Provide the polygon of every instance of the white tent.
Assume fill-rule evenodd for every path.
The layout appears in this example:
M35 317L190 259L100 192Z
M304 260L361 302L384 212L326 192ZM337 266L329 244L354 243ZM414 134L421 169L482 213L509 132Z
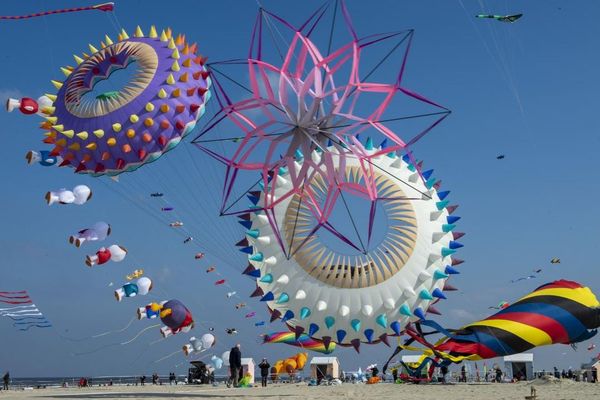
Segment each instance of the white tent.
M335 378L339 378L340 374L340 365L339 361L337 357L313 357L310 362L311 378L315 379L320 380L328 376Z
M254 381L255 374L254 372L255 368L255 364L253 359L251 358L242 358L241 361L243 373L244 377L248 372L251 376L250 381L253 385Z
M532 380L534 378L533 367L533 353L521 353L503 357L505 365L506 375L508 379Z

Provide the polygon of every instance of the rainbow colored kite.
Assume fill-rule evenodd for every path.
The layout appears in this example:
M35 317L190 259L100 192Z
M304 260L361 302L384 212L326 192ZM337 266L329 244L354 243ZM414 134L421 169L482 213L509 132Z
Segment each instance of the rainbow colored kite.
M264 343L283 343L294 346L304 348L302 349L328 354L332 353L336 347L334 342L330 343L328 348L326 348L323 342L314 339L305 334L301 334L297 338L295 332L278 332L267 335L263 337Z

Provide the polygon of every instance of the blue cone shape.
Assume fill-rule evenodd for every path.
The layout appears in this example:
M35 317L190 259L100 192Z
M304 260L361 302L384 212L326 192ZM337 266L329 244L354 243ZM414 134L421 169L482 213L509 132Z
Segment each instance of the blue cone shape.
M408 167L409 171L414 172L416 171L416 167L412 164L408 164L407 169Z
M414 315L420 319L425 319L425 314L423 310L419 307L415 309L414 314Z
M379 314L381 315L377 316L376 321L377 324L384 328L387 328L387 318L385 314Z
M355 136L356 140L360 142L360 134L356 134ZM349 138L348 141L350 140Z
M284 315L282 319L282 323L283 321L284 323L289 320L294 318L295 315L294 314L291 310L287 310Z
M327 328L331 328L335 323L335 318L330 316L326 316L328 317L325 317L324 321L327 327Z
M360 330L361 322L361 321L357 319L354 319L350 321L350 323L354 331L358 332Z
M250 229L252 226L252 221L241 220L237 222L246 228L246 229Z
M428 300L432 300L433 298L430 292L426 289L422 289L419 294L419 296L421 299ZM415 311L416 313L416 310Z
M402 315L408 316L412 316L412 314L408 305L406 304L402 304L402 305L400 308L399 313Z
M455 274L460 274L460 272L456 269L449 265L445 267L445 273L450 275Z
M447 233L452 231L456 226L457 225L451 224L443 224L442 227L443 232Z
M407 163L411 162L410 161L410 156L408 154L404 154L406 155L403 155L402 160Z
M267 283L272 283L273 281L273 277L271 273L267 274L260 279L260 282Z
M262 252L259 252L255 254L250 256L248 260L260 262L263 261L264 257Z
M457 221L461 219L461 217L457 216L455 216L451 215L447 217L447 220L448 224L453 224L457 222Z
M281 293L276 303L277 304L281 304L285 303L289 301L289 297L287 293L283 292L284 293Z
M452 249L458 249L464 247L464 245L456 241L450 241L449 244L449 248Z
M443 247L441 253L443 257L445 257L453 254L457 251L456 250L450 249Z
M425 171L422 173L422 175L426 181L427 180L430 178L434 171L435 170L432 169Z
M426 187L429 189L431 189L435 183L435 178L431 177L433 178L429 178L425 183Z
M372 329L366 329L364 332L365 337L366 337L368 342L371 343L373 338L374 330Z
M440 299L445 299L447 298L439 288L436 288L432 293L433 296Z
M337 341L339 343L341 343L345 337L347 333L345 330L338 330L336 331Z
M313 336L315 333L319 331L319 326L317 324L313 323L312 322L309 326L309 330L308 334L309 336Z
M444 200L450 193L450 191L441 191L437 193L440 200Z
M383 149L387 148L388 141L387 136L380 144L380 148Z
M305 307L302 307L300 311L300 317L302 320L307 318L307 317L311 315L311 312L309 308Z
M253 246L246 246L248 247L244 247L238 250L243 253L249 254L251 255L254 251L254 250Z
M434 273L433 278L437 280L442 279L448 278L448 275L440 270L438 269L436 269Z
M270 301L274 300L274 296L272 292L268 292L259 300L262 301Z
M302 160L304 157L301 151L299 150L301 149L296 149L295 154L295 158L298 160Z
M436 206L439 211L443 210L449 203L449 201L447 200L442 201L436 202Z
M393 330L396 335L400 335L401 331L401 327L399 322L397 321L395 321L390 324L390 328Z
M260 198L255 196L249 195L245 196L252 202L252 204L256 205L258 203L259 199Z
M278 171L278 175L280 175L280 176L284 175L288 173L288 168L286 167L279 167Z
M251 237L256 239L257 238L260 236L260 231L257 229L248 229L245 234Z
M261 277L261 273L260 269L255 269L253 270L248 272L247 275L248 275L255 278L259 278Z
M373 142L371 138L372 137L368 137L365 145L365 149L368 150L373 150Z
M331 139L328 139L327 143L327 147L329 147L333 146L333 141L332 143Z
M393 159L397 157L396 153L397 152L393 151L388 153L387 154L388 157Z

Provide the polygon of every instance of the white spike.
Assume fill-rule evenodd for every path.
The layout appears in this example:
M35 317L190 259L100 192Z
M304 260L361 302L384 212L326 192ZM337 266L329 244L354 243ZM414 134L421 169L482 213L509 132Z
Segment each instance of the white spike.
M390 165L391 167L396 168L401 168L402 164L402 159L400 158L396 158Z
M425 270L423 270L419 275L419 280L426 280L431 278L432 276L432 274Z
M370 305L364 305L362 308L362 313L366 316L371 316L373 312L373 307Z
M268 217L264 214L257 214L253 220L253 227L260 227L265 225L269 223L269 221Z
M383 304L386 309L391 310L395 308L395 301L393 298L389 298L385 300Z
M299 290L296 292L295 299L300 300L302 300L306 298L306 292L302 290Z
M323 300L319 300L316 305L317 310L319 311L323 311L327 309L327 303L324 301Z
M440 254L431 253L429 256L428 260L427 267L428 268L437 262L442 258Z
M343 317L345 317L349 315L350 311L349 307L345 305L342 305L339 310L339 314Z
M444 210L440 210L442 211L434 211L430 213L430 219L431 221L435 221L443 214Z
M277 258L273 256L271 256L264 260L264 263L271 266L276 264L277 262Z
M288 275L284 274L277 279L277 283L284 284L284 285L289 283L289 279Z
M418 178L419 178L419 174L416 172L412 174L411 174L408 179L410 183L411 182L413 183L417 182Z
M448 233L442 232L434 232L432 235L432 243L435 243L442 239Z
M319 163L321 159L321 155L316 151L312 151L311 156L312 161L316 163Z
M256 239L257 241L258 242L264 245L268 245L271 243L271 239L270 236L261 236Z
M288 184L288 180L280 176L279 176L275 179L275 183L276 187L280 187Z
M404 287L403 292L407 293L412 296L415 296L416 294L413 288L409 286L405 286L407 287Z

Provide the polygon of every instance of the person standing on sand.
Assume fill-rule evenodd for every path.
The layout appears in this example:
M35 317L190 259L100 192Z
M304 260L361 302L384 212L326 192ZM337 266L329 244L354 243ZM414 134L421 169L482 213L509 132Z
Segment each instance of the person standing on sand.
M258 365L261 371L261 383L262 387L267 387L267 382L269 373L270 365L267 360L267 358L263 358L262 362Z
M242 366L241 363L241 353L240 349L241 345L239 343L230 350L229 360L232 384L234 387L238 387L239 378Z
M9 390L10 376L8 370L3 377L3 390Z

